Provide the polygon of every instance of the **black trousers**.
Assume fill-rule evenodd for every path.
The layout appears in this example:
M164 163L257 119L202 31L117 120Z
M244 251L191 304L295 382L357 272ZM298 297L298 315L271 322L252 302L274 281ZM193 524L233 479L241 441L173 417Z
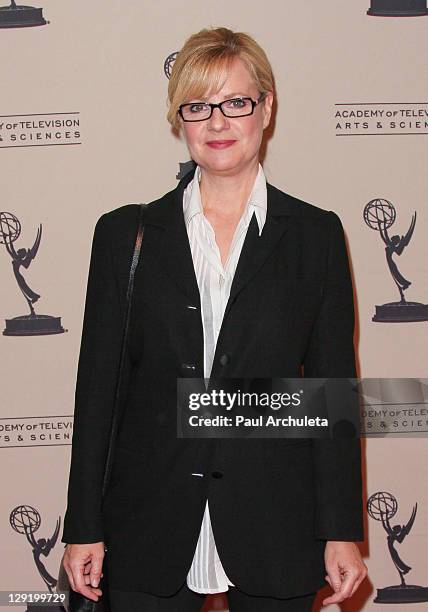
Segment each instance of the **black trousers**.
M140 592L129 592L110 589L109 593L110 597L111 612L199 612L204 604L206 595L194 592L185 583L174 596L160 597ZM311 612L313 603L317 592L307 595L284 599L268 597L252 596L245 594L236 587L229 587L227 594L230 612Z

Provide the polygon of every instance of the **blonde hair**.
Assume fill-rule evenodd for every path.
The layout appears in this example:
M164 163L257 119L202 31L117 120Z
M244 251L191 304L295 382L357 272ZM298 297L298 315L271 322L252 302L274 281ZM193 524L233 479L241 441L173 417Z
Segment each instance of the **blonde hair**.
M272 69L266 54L257 42L247 33L233 31L225 27L209 28L205 28L194 34L187 39L178 54L173 64L168 87L168 98L170 106L167 115L167 119L174 128L179 132L180 122L177 113L180 104L184 103L186 99L199 98L207 92L215 92L220 90L227 77L227 72L235 57L239 57L243 62L260 92L275 91L275 84ZM225 79L220 81L226 69Z

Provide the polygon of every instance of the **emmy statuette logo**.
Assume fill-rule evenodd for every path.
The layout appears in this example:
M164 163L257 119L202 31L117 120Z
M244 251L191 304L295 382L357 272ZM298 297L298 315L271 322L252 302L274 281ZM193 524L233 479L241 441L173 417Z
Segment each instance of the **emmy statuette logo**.
M164 62L164 70L165 76L169 79L171 75L172 67L177 57L178 53L178 51L177 51L168 55Z
M45 25L50 23L43 18L43 8L37 8L25 5L17 5L15 0L11 0L11 4L6 7L0 7L0 28L10 28L27 27Z
M23 248L15 249L14 244L21 232L21 225L17 217L9 212L0 212L0 244L4 244L6 249L12 260L12 268L18 285L30 309L30 314L18 316L11 319L6 319L6 326L2 335L13 336L27 336L57 334L67 331L61 326L61 318L55 316L36 314L33 305L41 296L30 288L21 273L21 267L28 268L36 256L41 241L42 225L40 224L34 244L30 249Z
M390 521L395 515L398 508L398 504L396 498L390 492L376 492L370 496L367 502L367 511L371 518L382 523L382 525L387 535L387 543L389 552L392 560L399 574L401 584L388 586L377 590L377 595L373 602L378 603L392 603L390 604L428 602L428 587L406 584L404 577L412 568L401 559L395 547L396 543L402 543L411 530L415 520L417 509L417 503L413 508L411 515L407 523L404 525L397 524L391 525Z
M427 5L426 0L371 0L371 5L367 12L368 15L375 16L398 17L406 17L423 16L428 14Z
M57 579L51 575L45 566L42 557L47 558L54 547L57 541L60 529L61 519L58 517L53 534L50 538L40 538L36 539L34 534L38 531L41 525L41 516L37 509L28 505L21 505L14 508L9 515L9 522L12 529L17 533L25 536L30 547L32 556L38 572L49 592L54 593L57 586ZM39 606L35 604L28 604L27 610L33 612L47 610L46 606ZM49 610L53 612L63 612L63 606L49 606Z
M401 237L397 234L389 237L388 230L396 220L396 212L392 203L385 199L376 198L366 204L363 214L365 223L372 229L378 231L385 246L385 253L389 270L400 294L400 301L387 303L382 305L376 305L376 312L372 320L378 322L419 322L428 320L428 305L411 301L406 301L404 292L412 283L401 274L393 258L393 254L400 256L409 244L414 231L416 220L416 211L413 216L407 233Z

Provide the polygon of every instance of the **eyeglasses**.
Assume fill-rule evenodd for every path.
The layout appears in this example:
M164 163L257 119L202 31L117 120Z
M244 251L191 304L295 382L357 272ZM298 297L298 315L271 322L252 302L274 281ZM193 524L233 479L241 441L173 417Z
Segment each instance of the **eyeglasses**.
M184 121L189 122L206 120L210 118L214 108L219 108L225 117L239 117L253 114L255 106L261 102L268 93L264 91L255 102L251 97L242 97L225 100L219 104L211 103L197 102L182 104L179 107L178 112Z

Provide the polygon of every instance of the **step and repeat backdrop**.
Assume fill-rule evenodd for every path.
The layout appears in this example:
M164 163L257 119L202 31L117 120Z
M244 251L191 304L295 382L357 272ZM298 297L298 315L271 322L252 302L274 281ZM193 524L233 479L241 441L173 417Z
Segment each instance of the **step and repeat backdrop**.
M268 181L285 192L340 215L346 235L354 279L359 377L378 379L364 415L367 434L363 438L366 540L359 544L370 574L353 599L342 604L343 610L421 610L428 606L428 491L426 485L428 415L427 370L428 322L428 212L426 192L428 129L428 82L426 76L428 13L426 0L328 0L321 2L218 0L214 2L100 1L42 0L32 7L0 0L0 50L2 59L0 107L0 327L1 390L0 409L0 543L1 566L0 591L42 590L55 592L64 545L61 541L73 426L73 403L92 235L98 216L123 204L152 201L172 189L191 163L184 141L175 135L166 119L168 79L176 54L188 36L205 27L223 26L252 35L266 51L275 73L277 94L274 116L264 149L263 165ZM222 595L207 598L204 611L227 610L227 599ZM330 590L327 584L317 599L316 610Z

